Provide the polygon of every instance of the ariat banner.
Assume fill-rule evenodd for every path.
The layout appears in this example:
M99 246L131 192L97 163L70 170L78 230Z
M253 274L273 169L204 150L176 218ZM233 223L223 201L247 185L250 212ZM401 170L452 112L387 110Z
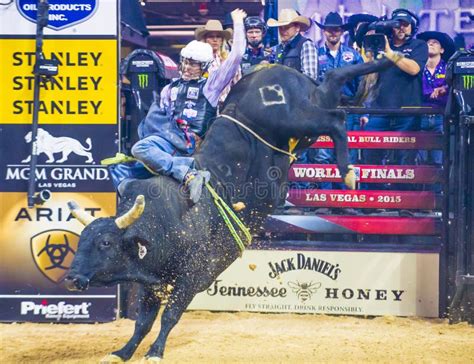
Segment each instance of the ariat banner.
M39 116L39 124L116 124L118 115L118 95L117 40L79 40L49 39L44 42L43 49L46 58L59 61L59 73L40 85ZM0 39L0 66L2 70L0 74L0 124L30 124L32 119L33 105L34 76L32 72L35 61L35 40L19 39Z
M74 259L83 225L74 218L67 207L67 201L74 200L89 213L96 217L107 217L115 214L115 193L54 193L52 198L43 205L31 209L27 207L26 193L0 193L0 259L0 321L68 321L72 322L81 321L87 322L102 321L109 321L115 318L116 300L116 288L94 288L80 294L73 294L64 288L63 281Z
M113 125L48 125L42 124L38 129L37 146L38 158L35 172L38 190L46 189L52 192L113 192L114 188L107 168L99 163L102 159L113 156L117 152L116 139L117 126ZM11 125L3 125L0 129L0 144L5 151L14 151L14 153L0 153L0 191L7 192L19 192L26 191L30 172L31 130L30 125Z

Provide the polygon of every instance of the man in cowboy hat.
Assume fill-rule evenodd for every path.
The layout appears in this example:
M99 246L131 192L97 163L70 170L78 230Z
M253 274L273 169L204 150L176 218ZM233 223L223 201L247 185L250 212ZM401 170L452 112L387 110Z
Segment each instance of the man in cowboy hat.
M213 50L214 54L216 54L222 50L223 42L231 40L232 34L232 29L229 28L224 30L223 26L219 20L208 20L204 27L200 27L195 30L195 39L210 44Z
M281 43L276 46L274 50L276 55L276 62L295 69L315 80L317 79L317 55L315 47L311 40L302 36L300 32L308 29L311 24L309 19L300 15L293 9L282 9L279 14L278 19L269 18L266 24L270 27L278 27Z
M437 108L445 108L448 96L448 86L446 80L446 63L455 51L455 45L453 40L445 33L434 31L426 31L418 35L417 38L426 41L428 48L428 60L423 70L422 80L423 100L423 106L427 106ZM421 122L421 131L443 132L443 120L442 115L423 115ZM429 151L419 150L419 158L425 163L442 164L442 152L438 150Z
M351 25L343 23L341 16L335 12L329 12L325 18L323 24L316 22L317 26L322 29L325 39L324 45L318 49L318 56L319 68L318 79L322 83L326 73L330 70L356 64L363 63L363 59L356 50L341 43L341 39L343 32L347 30ZM316 157L317 163L328 164L336 163L336 157L333 149L320 149ZM344 96L348 98L353 98L356 93L360 80L358 76L345 84L342 90ZM346 118L346 129L349 131L360 130L359 116L354 114L349 114ZM343 184L327 182L320 184L320 188L324 189L341 188L345 188ZM356 163L357 155L357 150L350 150L350 163ZM355 212L351 210L346 212Z
M234 21L234 45L227 59L222 63L220 67L207 78L203 77L213 59L212 47L208 44L195 40L186 45L181 51L180 72L181 76L163 88L160 97L160 104L154 103L151 107L146 117L139 126L139 135L141 139L132 148L132 155L140 162L135 162L131 165L117 164L111 168L112 179L119 192L123 189L124 183L127 179L148 178L156 174L161 174L170 176L186 185L190 194L190 198L194 203L198 201L201 195L203 185L210 177L209 172L196 170L192 156L195 150L196 141L197 137L203 137L209 126L210 119L215 116L219 97L222 91L228 84L239 68L241 59L245 49L245 38L243 21L247 14L243 10L237 9L232 12L232 17Z

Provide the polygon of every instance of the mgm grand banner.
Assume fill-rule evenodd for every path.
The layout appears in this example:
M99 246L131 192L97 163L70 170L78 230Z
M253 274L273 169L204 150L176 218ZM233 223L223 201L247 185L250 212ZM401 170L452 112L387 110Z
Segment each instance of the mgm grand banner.
M249 250L221 274L209 288L195 297L189 308L202 310L309 313L355 315L385 315L438 317L438 254L418 253L341 252L311 251L283 251Z
M35 61L37 0L15 0L0 8L0 127L0 321L87 322L103 322L115 319L117 307L117 288L94 288L80 294L73 294L65 289L63 283L74 258L83 226L71 215L67 207L67 201L74 200L97 218L115 214L116 195L107 169L100 165L101 159L115 155L118 148L118 53L118 3L114 0L49 0L48 25L44 28L43 53L45 58L58 62L58 73L39 84L37 151L37 164L34 172L37 191L49 190L51 198L43 204L28 209L27 192L30 169L35 78L33 72Z

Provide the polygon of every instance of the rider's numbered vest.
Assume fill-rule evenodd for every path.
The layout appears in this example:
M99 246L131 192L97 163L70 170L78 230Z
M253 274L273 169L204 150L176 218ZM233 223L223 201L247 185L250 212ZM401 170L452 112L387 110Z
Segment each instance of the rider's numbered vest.
M173 107L172 114L174 119L179 123L185 121L190 130L200 136L204 135L209 125L209 121L216 115L216 108L211 105L203 94L203 88L208 79L204 78L197 80L183 81L182 79L174 81L170 85L171 100Z

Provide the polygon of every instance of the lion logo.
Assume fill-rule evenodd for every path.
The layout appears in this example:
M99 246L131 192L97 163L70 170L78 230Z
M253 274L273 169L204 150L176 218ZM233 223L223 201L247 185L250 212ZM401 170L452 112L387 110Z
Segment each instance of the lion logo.
M77 155L87 157L86 163L95 163L90 152L92 147L91 142L91 138L86 139L87 148L83 146L80 142L73 138L67 137L55 137L45 130L39 127L37 137L37 147L38 155L44 153L48 158L47 163L51 163L55 162L54 154L58 153L62 153L62 158L58 159L55 163L61 163L66 161L71 153L75 153ZM32 139L32 132L30 131L25 136L26 143L31 143ZM20 162L24 163L28 163L32 156L28 156L28 157Z
M34 262L40 271L51 281L57 284L63 280L67 274L71 265L76 252L79 240L79 236L73 232L65 230L50 230L39 233L31 238L31 250Z

